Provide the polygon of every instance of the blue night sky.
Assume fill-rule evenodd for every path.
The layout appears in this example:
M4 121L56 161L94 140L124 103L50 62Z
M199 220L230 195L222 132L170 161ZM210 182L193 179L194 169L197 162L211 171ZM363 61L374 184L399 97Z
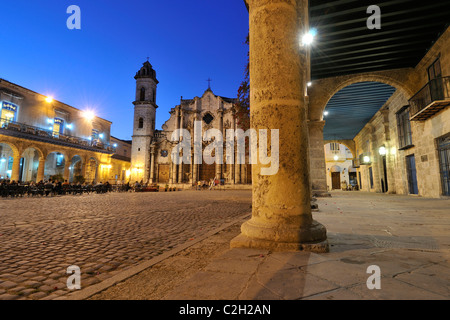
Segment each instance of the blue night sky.
M113 122L111 134L119 139L131 140L135 87L135 74L148 58L156 71L159 82L157 97L158 108L156 125L158 129L169 117L168 111L179 103L181 95L186 99L202 95L207 88L209 76L213 79L211 86L214 94L234 98L244 73L248 48L244 43L248 30L248 15L243 0L131 0L127 1L107 0L42 0L38 1L16 0L12 1L2 1L0 27L0 36L2 47L0 54L0 77L39 93L52 96L56 99L80 109L94 109L97 115ZM70 5L78 5L81 10L81 30L69 30L65 24L70 15L65 12Z

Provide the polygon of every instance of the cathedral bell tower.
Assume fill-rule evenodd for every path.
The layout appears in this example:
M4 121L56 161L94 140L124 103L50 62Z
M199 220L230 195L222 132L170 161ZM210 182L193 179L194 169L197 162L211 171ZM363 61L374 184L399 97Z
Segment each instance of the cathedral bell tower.
M134 126L132 140L131 165L131 183L143 181L144 183L148 182L150 171L150 146L154 134L155 128L156 109L159 107L156 104L156 94L157 86L159 82L156 78L156 73L150 63L147 60L136 74L136 98L134 102Z

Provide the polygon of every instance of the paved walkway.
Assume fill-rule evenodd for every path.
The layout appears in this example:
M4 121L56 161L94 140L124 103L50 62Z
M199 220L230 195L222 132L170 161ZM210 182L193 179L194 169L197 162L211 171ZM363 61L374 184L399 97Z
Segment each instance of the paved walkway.
M23 299L51 299L64 296L71 292L67 288L67 267L74 265L80 267L82 274L82 287L87 288L111 278L182 245L187 245L206 235L210 232L251 212L251 191L194 191L151 193L116 193L101 195L69 196L46 198L0 199L0 300Z
M319 210L313 216L327 227L331 252L323 254L300 252L273 253L263 250L229 249L229 240L239 233L239 227L235 226L222 236L218 234L198 243L195 249L188 249L90 298L93 299L153 299L186 300L254 300L337 299L342 300L427 299L448 300L450 296L450 200L428 199L410 196L386 195L358 192L334 192L332 198L318 198ZM368 272L369 266L377 266L381 276L379 283L382 288L370 290L367 285L368 278L374 274ZM217 248L215 253L210 247Z

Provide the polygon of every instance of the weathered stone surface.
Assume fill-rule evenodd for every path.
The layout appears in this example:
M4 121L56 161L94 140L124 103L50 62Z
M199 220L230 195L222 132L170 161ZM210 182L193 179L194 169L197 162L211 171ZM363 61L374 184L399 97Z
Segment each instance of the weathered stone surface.
M249 1L250 39L250 75L252 87L250 96L251 104L251 127L255 129L279 129L279 171L274 175L253 174L253 195L252 218L242 226L242 234L231 242L231 247L263 248L273 250L311 250L326 251L326 228L312 219L310 202L311 198L311 190L307 117L307 107L305 101L305 75L308 67L304 53L300 48L298 36L302 31L303 14L302 1ZM259 172L263 165L255 163L252 168L253 172Z

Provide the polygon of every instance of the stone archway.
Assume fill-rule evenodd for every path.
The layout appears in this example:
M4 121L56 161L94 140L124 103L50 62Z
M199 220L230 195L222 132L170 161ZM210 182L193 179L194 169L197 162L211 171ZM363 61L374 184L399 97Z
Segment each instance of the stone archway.
M67 164L67 157L64 152L58 151L52 151L47 154L45 164L44 175L44 179L47 180L54 178L60 180L64 180L64 177Z
M6 174L5 173L4 178L13 181L19 181L20 169L21 149L13 143L8 141L0 141L0 145L4 145L8 147L8 152L9 150L8 156L3 158L5 160L3 164L7 166L5 170Z
M44 157L42 151L35 147L31 146L24 150L21 154L21 171L19 180L24 181L38 181L39 166L41 165L41 161Z
M308 116L310 121L323 121L323 113L327 104L334 95L342 89L350 85L361 82L377 82L390 85L400 91L408 98L413 96L418 90L417 85L415 80L418 76L416 72L413 68L402 68L404 69L399 69L375 72L364 73L320 79L313 82L313 84L308 90L309 101Z
M356 149L355 142L352 140L324 140L323 142L324 146L325 146L330 143L336 143L341 144L348 148L352 154L353 158L356 158Z
M69 181L70 183L75 182L82 182L83 178L83 166L84 166L82 157L78 155L76 155L71 158L70 162L69 173Z
M18 157L19 156L19 152L18 148L14 145L8 142L2 142L4 141L0 142L0 180L4 180L2 179L8 180L12 178L12 167L14 159ZM17 178L12 180L18 180L18 175Z
M85 179L87 183L93 183L97 182L98 174L99 160L93 157L89 157L85 164Z
M390 85L403 93L408 98L413 96L419 89L417 86L418 73L412 68L399 69L375 72L355 74L321 79L313 81L313 85L308 90L308 118L310 155L310 168L312 192L314 196L329 196L327 189L325 166L325 159L323 130L325 125L323 118L324 111L328 103L334 95L342 89L350 85L361 82L377 82ZM354 148L349 148L356 158L356 153Z

